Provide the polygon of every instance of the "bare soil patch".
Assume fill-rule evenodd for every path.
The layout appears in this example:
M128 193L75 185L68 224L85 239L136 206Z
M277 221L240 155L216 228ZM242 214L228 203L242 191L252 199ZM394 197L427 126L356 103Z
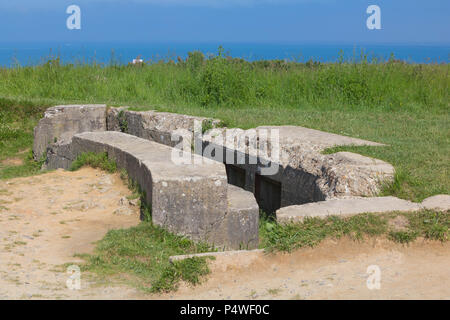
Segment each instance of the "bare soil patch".
M235 263L219 258L211 262L212 275L204 285L194 288L184 286L175 294L164 295L165 298L180 299L253 299L450 299L450 245L439 242L419 240L407 246L394 243L384 239L370 239L360 242L348 239L342 239L338 241L327 240L314 248L304 248L290 254L269 254L250 258L234 257ZM366 283L369 276L367 268L374 265L379 266L381 273L380 290L369 290Z
M3 160L0 162L2 165L9 166L18 166L23 165L24 162L23 159L17 158L10 158Z
M397 231L406 231L408 230L409 222L407 218L399 215L395 218L390 220L388 223L392 230Z
M220 258L210 262L212 272L201 286L193 287L183 284L177 292L158 295L145 294L133 288L115 283L99 283L90 276L82 274L80 290L70 290L65 286L69 276L60 265L68 263L82 263L72 256L76 253L92 253L96 242L105 236L108 230L133 227L140 222L138 208L123 199L131 193L117 174L110 174L89 168L84 168L76 172L57 171L33 177L0 181L0 299L240 299L450 299L450 245L446 243L419 240L407 246L380 239L370 239L360 242L347 239L325 241L315 248L304 248L290 254L269 254L248 258L237 256L234 261L225 261ZM368 290L366 283L368 276L367 267L376 264L381 270L381 290ZM114 214L115 211L132 213L128 215ZM126 210L120 210L125 205L129 205ZM394 221L401 227L402 221Z
M0 200L3 204L0 208L0 298L16 299L25 298L82 298L87 292L83 290L77 291L69 290L66 286L66 281L69 275L64 272L59 272L62 264L80 261L72 256L77 253L89 253L93 251L96 241L100 240L110 229L127 228L139 224L139 210L137 206L129 208L131 215L119 215L112 212L121 208L120 199L131 194L120 178L118 174L109 174L89 168L84 168L76 172L66 172L61 170L33 177L0 181Z

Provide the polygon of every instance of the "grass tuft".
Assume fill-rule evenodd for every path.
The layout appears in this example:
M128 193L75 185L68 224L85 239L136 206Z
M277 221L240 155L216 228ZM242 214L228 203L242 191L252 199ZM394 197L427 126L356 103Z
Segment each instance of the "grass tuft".
M77 157L72 163L70 170L75 171L85 166L88 166L106 171L110 173L113 173L117 171L117 166L115 161L109 159L107 153L100 153L86 152L88 153L83 153L77 156Z

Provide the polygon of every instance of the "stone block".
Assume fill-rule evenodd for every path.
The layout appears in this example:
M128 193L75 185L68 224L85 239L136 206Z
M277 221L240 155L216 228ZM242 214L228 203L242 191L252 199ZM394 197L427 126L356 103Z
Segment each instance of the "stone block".
M422 205L425 209L432 210L446 211L450 210L450 195L435 195L437 196L433 196L426 199L422 202Z
M35 160L39 160L46 155L47 149L52 143L65 142L69 143L73 135L82 132L89 132L106 131L106 105L66 105L52 107L46 110L44 117L39 122L34 131L33 155Z
M422 210L422 205L393 197L374 197L372 198L353 198L337 199L286 207L279 209L276 214L278 223L295 222L300 222L307 217L312 217L325 218L329 216L339 216L343 217L365 213L378 213L398 211L407 212Z

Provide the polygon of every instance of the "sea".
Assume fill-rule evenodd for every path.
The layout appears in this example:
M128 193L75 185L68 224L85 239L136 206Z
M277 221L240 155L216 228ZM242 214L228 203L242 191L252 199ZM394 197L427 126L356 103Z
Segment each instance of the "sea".
M410 44L316 44L232 43L118 43L95 42L77 43L50 42L0 43L0 66L4 67L37 65L58 57L63 64L84 64L88 63L111 64L126 64L139 57L145 61L152 62L186 57L188 52L199 51L203 52L206 56L215 55L219 52L219 47L223 47L225 54L237 58L242 58L249 61L277 59L304 62L311 60L322 62L351 61L359 61L363 59L385 61L392 57L410 63L448 63L450 56L450 45Z

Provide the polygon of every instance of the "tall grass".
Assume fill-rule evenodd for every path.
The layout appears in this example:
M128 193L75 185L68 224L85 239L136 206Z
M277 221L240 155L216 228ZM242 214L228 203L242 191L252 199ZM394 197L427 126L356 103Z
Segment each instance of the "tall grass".
M36 162L33 160L31 148L33 141L33 129L39 119L42 115L45 109L45 104L38 105L26 100L6 99L0 97L0 179L5 178L10 178L20 176L25 176L35 174L39 171L42 161ZM22 165L11 166L5 165L3 161L9 158L14 158L22 160Z
M273 61L262 61L250 62L225 56L221 48L218 55L206 58L199 52L190 53L188 59L139 65L103 65L99 64L83 65L61 64L58 58L36 67L18 67L7 69L0 69L0 94L6 96L25 96L29 98L44 98L73 101L140 104L168 104L213 107L239 108L244 106L265 107L301 108L307 106L318 108L365 108L389 110L398 110L422 108L429 110L441 110L448 107L449 69L448 65L416 65L408 64L392 59L383 63L365 60L355 63L341 61L336 63Z

